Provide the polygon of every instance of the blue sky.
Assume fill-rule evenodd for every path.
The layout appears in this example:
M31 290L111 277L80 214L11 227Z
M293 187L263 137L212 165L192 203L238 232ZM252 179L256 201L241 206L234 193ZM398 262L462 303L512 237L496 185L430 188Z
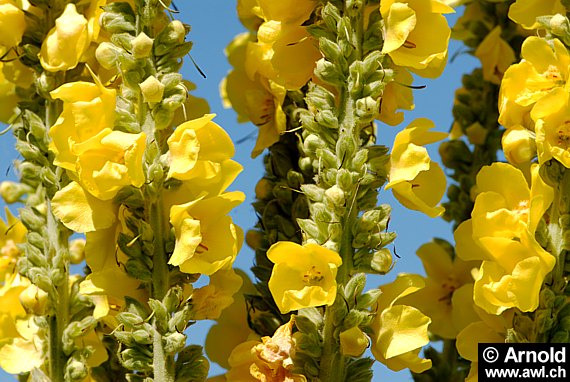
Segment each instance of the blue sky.
M179 18L193 27L188 38L195 43L191 55L208 78L203 79L188 59L183 70L184 77L198 85L193 95L208 99L212 113L218 114L215 121L228 131L235 143L258 129L252 124L238 124L233 110L224 109L219 98L219 83L230 69L223 50L234 36L244 30L239 21L235 9L235 1L221 0L198 1L194 0L176 1L180 12ZM368 286L373 287L393 280L398 273L424 273L420 262L415 253L418 247L436 237L452 240L451 226L441 219L432 219L418 212L407 210L392 197L391 192L381 191L379 202L392 205L393 211L389 229L398 233L395 245L399 258L391 273L382 277L370 277ZM378 130L379 142L390 146L396 133L415 118L426 117L434 121L438 131L448 131L452 122L451 112L454 90L460 86L462 74L469 72L479 63L471 56L460 55L453 63L449 63L443 75L435 80L416 79L414 85L428 85L425 89L414 91L416 110L406 113L405 123L397 128L381 124ZM247 196L245 203L233 210L231 214L235 222L246 230L255 225L256 217L250 203L254 201L254 186L263 173L262 156L252 160L250 155L255 139L250 139L236 146L236 160L244 166L244 170L231 188L243 191ZM5 173L16 155L10 133L0 137L0 180L15 177L12 171ZM395 373L376 363L374 380L411 381L411 377L407 371ZM211 323L205 322L192 327L189 332L191 343L202 343ZM237 267L247 270L253 265L253 253L245 244L235 263ZM462 47L460 43L452 42L450 46L450 57ZM429 149L432 158L437 159L437 143ZM212 364L211 374L215 375L223 370ZM13 380L0 371L0 381ZM450 24L454 23L458 15L449 15Z

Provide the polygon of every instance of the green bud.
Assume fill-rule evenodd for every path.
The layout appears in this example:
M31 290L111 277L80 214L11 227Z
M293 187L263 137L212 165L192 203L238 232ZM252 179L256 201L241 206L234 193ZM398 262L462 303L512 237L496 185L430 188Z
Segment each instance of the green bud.
M154 48L154 52L156 56L162 56L167 54L174 47L183 43L184 43L185 37L187 33L187 30L184 24L178 20L174 20L167 25L159 34L155 39Z
M343 162L348 161L354 156L357 150L357 145L355 141L353 136L347 132L345 133L341 133L338 140L336 144L336 154L339 159Z
M368 123L374 120L377 113L379 109L379 104L378 100L373 99L373 98L369 96L367 97L358 99L356 102L356 115L360 118L360 122L364 124Z
M309 157L303 157L299 159L299 167L301 171L305 174L312 174L313 172L313 160Z
M321 58L318 62L317 60L316 68L314 72L318 78L324 82L328 83L332 85L341 86L345 81L345 76L339 67L323 58Z
M339 208L337 207L344 207L346 202L344 190L343 192L341 188L336 185L334 185L334 186L327 189L324 194L325 194L325 205L328 201L333 207Z
M68 382L75 382L75 381L79 382L84 380L89 374L89 370L86 364L72 357L68 361L66 365L65 372L65 381Z
M66 278L66 276L62 269L57 268L59 269L51 269L50 272L50 277L52 281L52 282L55 286L59 286L62 285Z
M134 258L131 258L126 262L125 267L126 272L131 276L136 279L140 280L144 282L152 282L152 271L146 266L142 260Z
M169 289L167 293L163 299L163 304L168 312L171 313L177 311L180 306L184 300L184 297L182 287L176 286Z
M21 201L21 197L34 190L28 185L17 182L8 181L4 181L0 183L0 195L3 199L5 203L10 204L15 203Z
M169 319L167 318L169 317L168 312L166 308L162 302L154 299L149 299L148 303L152 310L154 314L154 321L160 333L164 333L167 331Z
M349 170L342 168L340 169L339 169L336 175L336 183L340 189L344 191L348 191L354 188L353 176Z
M541 165L540 164L539 173L541 177L545 183L552 187L556 187L561 182L563 177L566 170L564 166L554 159L547 161Z
M313 321L307 317L300 315L296 316L295 317L295 324L298 330L303 333L310 334L318 334L318 330L317 327Z
M132 337L135 342L140 344L147 345L152 344L153 342L152 332L149 332L145 330L139 329L132 332Z
M115 45L111 43L107 42L103 42L99 44L95 52L95 56L100 65L104 68L108 70L115 68L117 66L118 58L121 55L125 52L119 48Z
M132 53L135 58L139 59L148 57L152 51L153 44L153 40L142 31L136 38L132 40Z
M562 330L570 331L570 316L565 316L560 319L559 324L560 328L564 329Z
M321 159L323 164L325 168L334 168L334 169L338 168L340 164L339 160L333 152L328 149L324 148L322 149L318 149L316 152L316 156Z
M125 345L129 347L135 346L135 341L131 332L117 330L113 332L113 336L120 342Z
M542 308L552 308L554 304L554 301L556 297L555 293L552 290L548 289L544 289L540 292L539 299L539 306Z
M112 34L134 32L136 31L136 25L135 15L130 5L125 2L114 2L102 7L105 11L101 16L99 21L103 29Z
M149 371L153 371L153 363L152 358L147 356L134 348L129 348L121 351L119 358L124 367L132 370Z
M141 93L142 93L144 101L151 103L159 102L162 100L165 86L154 76L150 76L140 84Z
M469 168L473 159L473 155L471 151L463 140L449 140L451 141L446 141L440 144L439 151L442 161L445 167L461 171Z
M303 145L303 151L307 154L313 154L319 149L327 148L326 147L326 143L317 135L313 134L309 134L304 140ZM338 120L337 122L337 127L338 125Z
M317 240L323 237L324 236L320 231L316 223L313 221L309 219L297 219L297 222L299 226L306 236Z
M168 336L163 337L164 351L168 354L175 354L179 352L184 348L186 340L186 336L182 333L175 332L167 335Z
M336 130L339 126L338 120L335 114L330 110L321 110L316 113L315 118L315 119L320 125L330 129Z
M373 270L381 274L385 274L392 268L393 259L389 249L383 248L374 252L370 266Z
M182 381L202 381L206 380L210 366L208 360L202 355L202 347L195 345L190 345L183 349L177 356L175 367L175 371L176 379Z
M171 332L177 332L182 333L186 328L191 317L193 313L189 306L185 306L182 310L175 312L168 322L168 330Z
M320 49L324 56L328 61L333 62L340 66L340 70L346 71L348 67L348 64L345 57L344 57L342 52L340 46L331 40L324 37L319 38L319 45Z
M355 309L351 309L345 318L343 322L342 327L344 330L349 329L353 327L360 326L363 322L367 320L370 315L368 312L362 311Z
M374 304L375 304L377 300L381 293L382 293L380 289L372 289L367 291L361 295L357 297L357 303L356 308L359 309L366 309L370 307Z
M552 317L552 313L551 309L540 309L535 312L535 326L539 329L539 333L543 333L551 329L555 323Z
M135 328L143 323L144 321L139 315L134 313L128 312L123 312L121 313L120 313L116 316L118 321L125 326L125 327L130 329Z
M25 253L27 258L34 266L42 268L48 268L48 262L46 258L38 247L39 246L31 245L30 239L43 247L42 242L38 243L37 240L41 240L42 236L38 233L32 231L27 234L28 240L28 244L24 248Z
M35 83L37 89L40 94L44 96L48 99L51 99L51 96L48 94L52 91L57 87L57 82L53 75L49 73L44 71L36 78Z
M351 278L346 285L344 289L344 296L346 300L350 302L355 300L356 296L361 294L366 284L366 275L363 273L358 273L351 277Z
M328 28L332 31L337 31L337 27L338 23L341 19L341 15L339 9L330 2L327 2L325 6L322 9L322 16Z

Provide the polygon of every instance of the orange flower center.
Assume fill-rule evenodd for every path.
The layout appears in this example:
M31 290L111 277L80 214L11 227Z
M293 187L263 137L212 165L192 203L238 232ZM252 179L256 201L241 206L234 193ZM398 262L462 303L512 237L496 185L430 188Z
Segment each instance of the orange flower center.
M315 285L319 285L324 278L322 272L318 271L316 267L317 266L312 266L309 270L304 273L303 278L303 282L306 284L310 286Z

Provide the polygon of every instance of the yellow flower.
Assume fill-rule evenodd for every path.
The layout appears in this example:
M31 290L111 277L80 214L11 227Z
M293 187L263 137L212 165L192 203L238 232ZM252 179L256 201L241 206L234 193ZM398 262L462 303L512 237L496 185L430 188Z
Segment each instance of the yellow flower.
M534 127L528 115L533 105L555 89L560 87L568 89L570 55L564 45L557 39L552 39L551 44L542 38L531 36L524 41L521 50L522 61L509 67L505 73L502 81L499 96L499 121L506 129L518 124L530 129Z
M51 72L64 71L75 68L83 55L88 49L90 42L88 23L87 19L82 15L78 13L74 4L70 3L66 7L62 15L56 19L55 25L45 38L42 44L40 55L40 60L42 67L46 70Z
M20 43L26 27L25 16L23 10L18 7L12 0L0 0L0 48L11 48L18 45ZM4 49L0 49L0 53L4 51Z
M320 52L314 39L308 32L305 27L298 24L285 23L281 21L271 20L260 25L257 35L258 42L249 42L246 54L245 69L250 79L254 79L257 73L269 80L273 81L289 90L299 89L306 84L313 74L316 63L321 56Z
M233 144L230 137L220 126L213 122L214 114L208 114L200 118L186 122L177 127L168 140L170 160L170 168L167 176L182 180L196 179L200 182L214 182L219 180L224 161L229 161L235 152Z
M193 320L203 320L218 319L222 313L222 311L231 305L234 301L233 295L241 288L243 282L240 276L232 269L228 267L220 270L210 276L210 281L208 285L194 290L192 294L191 305L192 303ZM228 346L224 339L224 346Z
M309 18L317 3L317 0L285 0L281 1L267 0L257 0L262 14L265 20L273 20L300 25Z
M19 87L25 88L29 88L34 81L34 77L35 73L33 69L23 64L19 59L15 59L8 62L0 63L2 74L0 74L0 79L3 73L5 79ZM6 93L6 91L1 91L0 93ZM1 83L5 80L1 79L0 83Z
M255 287L245 272L235 268L237 274L241 277L243 283L238 293L233 296L233 303L222 312L216 323L210 329L207 335L205 343L205 349L209 359L217 363L221 366L226 369L230 368L228 361L231 351L237 346L243 342L250 340L259 339L258 335L249 327L246 306L245 294L256 294Z
M479 267L480 262L474 261L467 262L457 257L452 259L450 254L439 242L431 242L421 246L416 253L421 260L427 275L425 279L425 287L402 299L403 304L414 306L419 309L431 319L430 332L447 339L454 339L458 332L463 329L464 319L456 320L459 310L465 310L465 300L454 298L457 290L467 284L473 283L473 278L471 274L471 270ZM469 301L472 306L472 296Z
M382 95L381 100L380 112L377 119L392 126L396 126L403 122L404 118L404 112L397 112L398 109L410 110L414 110L413 94L411 86L413 81L412 75L405 68L396 68L394 80L389 82L386 86Z
M82 233L108 228L116 221L116 207L111 200L101 200L93 196L78 183L72 180L67 186L56 192L51 202L54 214L65 226L74 231Z
M431 78L438 77L444 69L447 59L447 51L450 34L450 29L445 18L442 14L454 12L452 8L437 0L388 0L380 2L380 10L382 17L385 21L384 42L382 52L388 54L396 65L407 67L413 72L421 76Z
M181 205L174 205L170 210L170 221L175 230L176 242L174 251L168 263L180 267L181 271L187 273L198 273L206 275L211 275L223 268L232 264L243 241L243 231L233 223L231 217L227 216L230 210L245 200L245 195L240 192L230 192L208 198L195 200Z
M332 305L336 297L337 288L336 279L337 269L342 263L342 259L337 253L316 244L306 244L302 246L292 242L278 242L270 247L266 256L275 264L268 285L271 293L278 307L283 314L293 310L324 305Z
M105 129L94 137L81 143L74 144L71 151L77 156L76 169L80 183L94 196L101 200L111 200L122 187L130 185L137 187L141 187L146 179L143 170L143 157L146 144L146 133L133 134Z
M517 0L510 6L508 15L510 19L519 24L526 29L537 29L540 25L536 20L537 17L558 14L566 14L566 9L562 4L560 0Z
M465 359L472 362L470 373L465 382L477 381L478 361L478 343L504 343L507 335L507 331L512 327L513 311L507 311L502 314L497 316L488 314L479 309L475 308L480 320L473 322L463 329L457 336L456 347L460 355Z
M231 368L226 375L227 382L285 381L290 382L306 382L306 378L302 375L293 373L294 363L293 358L295 351L295 342L292 335L292 330L294 322L294 316L289 322L279 327L271 338L267 336L262 338L262 342L252 340L243 343L234 348L230 356L228 361Z
M554 158L566 167L570 167L570 122L569 99L568 91L562 88L556 88L537 103L530 114L535 122L536 142L536 146L539 164L542 164L551 159Z
M19 298L20 293L26 289L30 284L29 280L26 279L16 273L5 275L4 283L0 288L0 343L1 343L12 338L20 337L17 326L17 320L26 317L27 314L24 308L21 304Z
M237 13L240 20L243 25L247 28L252 31L256 31L264 20L263 19L262 13L257 0L237 0Z
M502 30L500 26L497 26L486 36L477 48L474 55L480 60L483 68L483 77L485 80L495 84L500 84L504 73L507 69L515 60L515 53L509 44L501 38L501 34Z
M491 314L500 314L513 306L525 311L532 311L537 308L540 289L545 276L551 271L555 263L554 257L543 249L536 241L534 234L539 221L553 200L553 190L544 183L538 174L538 166L532 166L532 187L530 191L522 171L501 162L482 168L477 177L477 186L479 191L472 214L472 219L465 221L456 229L455 236L458 256L465 260L484 260L475 278L474 293L474 302Z
M370 341L368 337L359 327L353 327L340 333L339 336L342 354L354 357L360 357L364 352L369 345Z
M431 160L427 151L422 145L436 142L447 137L447 133L427 131L435 126L431 120L420 118L413 121L396 136L391 154L389 182L384 189L392 189L394 195L405 207L423 212L431 217L436 217L444 213L444 208L437 205L443 196L446 188L445 174L439 165Z
M9 210L6 207L6 223L0 218L0 280L4 280L6 274L14 272L17 261L20 255L20 251L16 244L24 243L26 239L27 230L21 222L11 214Z
M21 101L16 93L16 88L15 84L7 80L3 72L4 64L0 61L0 123L10 123L12 117L16 114L18 102Z
M287 123L285 114L282 109L286 93L286 89L278 84L259 75L255 75L253 79L249 78L244 67L247 45L253 36L249 32L237 36L228 46L226 52L228 59L234 68L222 82L220 88L225 107L233 107L238 115L238 122L252 121L259 129L258 137L251 156L255 157L279 140L279 135L285 132Z
M416 373L421 373L431 367L431 360L422 359L418 357L421 348L429 342L428 333L428 326L431 320L419 310L413 307L401 304L400 299L417 291L424 287L424 282L421 276L410 274L400 274L394 282L381 287L382 292L377 303L377 313L371 324L374 333L371 349L375 358L392 370L397 371L407 368Z
M75 172L76 155L72 151L73 144L83 142L95 136L104 129L113 127L115 118L115 109L116 89L107 89L96 79L96 83L82 82L76 82L64 84L50 93L53 98L63 100L63 111L54 125L49 132L51 139L50 148L56 155L54 164Z

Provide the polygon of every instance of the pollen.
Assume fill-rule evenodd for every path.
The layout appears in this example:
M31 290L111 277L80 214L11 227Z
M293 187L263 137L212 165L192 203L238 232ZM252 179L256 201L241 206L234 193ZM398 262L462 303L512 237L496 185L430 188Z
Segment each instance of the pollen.
M312 266L310 270L306 271L303 275L303 282L308 285L319 285L324 278L322 272L318 271L316 267Z

